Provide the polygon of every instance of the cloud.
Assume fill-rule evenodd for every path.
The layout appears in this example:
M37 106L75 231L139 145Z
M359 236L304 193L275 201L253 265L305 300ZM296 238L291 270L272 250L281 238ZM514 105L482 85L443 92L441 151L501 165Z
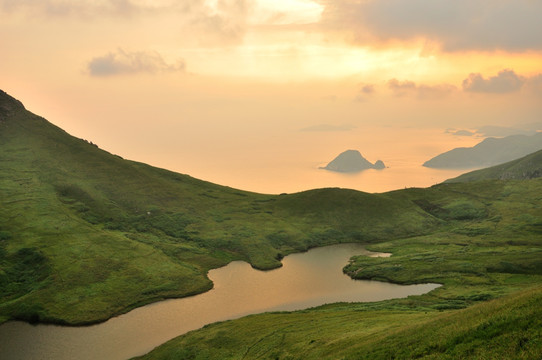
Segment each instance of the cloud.
M457 136L466 136L489 137L504 137L512 135L533 135L542 130L542 122L533 122L535 123L523 124L518 124L513 127L492 125L488 125L482 126L472 130L449 128L445 130L445 134L446 133Z
M393 93L395 96L400 97L406 96L413 95L421 99L435 99L442 98L447 96L456 90L456 87L450 84L428 85L424 84L418 85L412 81L400 81L396 79L392 79L387 82L388 87Z
M526 85L530 91L538 95L542 95L542 74L538 74L527 79Z
M467 79L463 80L462 84L463 90L469 92L492 93L507 93L519 91L526 82L525 78L517 75L513 70L506 69L501 71L495 76L490 77L486 79L480 73L471 73Z
M129 74L144 73L148 73L153 74L163 72L183 72L187 69L184 60L179 60L177 64L173 65L166 63L159 53L152 51L127 52L120 48L115 52L111 52L105 55L93 58L88 64L87 68L88 72L91 76L100 77Z
M200 42L217 44L228 45L236 44L242 41L246 32L250 6L248 0L218 0L211 6L204 1L197 6L194 6L190 18L190 25L200 32Z
M360 88L357 95L355 99L355 101L359 102L363 102L367 100L368 97L373 95L376 91L375 86L374 84L360 84Z
M537 130L541 129L542 124L538 123L531 124L526 124L522 126L514 127L508 127L489 125L480 127L476 132L482 136L491 137L503 137L513 135L532 135L537 133Z
M107 15L124 16L129 16L140 11L156 9L161 6L150 6L141 1L133 0L101 0L96 1L86 0L71 1L65 0L0 0L0 9L7 12L20 11L24 11L32 15L38 14L55 17L70 16L76 16L84 18L90 18Z
M404 40L424 39L437 42L446 51L479 50L491 51L498 49L513 51L538 50L542 49L542 20L542 2L530 0L497 0L493 1L481 0L368 0L364 1L352 0L324 0L326 6L322 18L321 25L327 29L349 32L354 41L368 45L375 41Z
M475 135L475 132L470 132L472 131L462 129L458 130L451 130L449 129L445 132L457 136L471 136Z
M62 18L75 18L90 21L106 17L115 18L146 17L164 14L176 14L180 33L186 34L189 30L198 32L202 42L227 45L240 42L244 37L251 8L249 0L185 0L181 1L169 0L81 0L74 1L65 0L0 0L0 12L10 13L18 12L32 18L39 16L43 16L57 19Z
M423 99L436 99L443 98L449 95L457 89L456 87L450 84L426 85L423 84L418 86L417 90L418 94L417 93L418 98Z
M360 91L360 93L370 95L368 94L373 94L375 91L375 85L373 84L362 84Z
M346 131L350 131L356 128L356 126L349 124L336 125L330 124L317 124L319 125L315 125L300 129L300 131L321 132L325 132Z
M251 24L281 25L306 24L310 24L318 22L324 7L316 1L298 0L279 1L271 0L253 0L251 3L253 4L251 18Z
M394 94L394 95L399 97L404 96L415 91L417 87L415 83L411 81L405 81L401 82L396 79L392 79L388 81L388 87Z

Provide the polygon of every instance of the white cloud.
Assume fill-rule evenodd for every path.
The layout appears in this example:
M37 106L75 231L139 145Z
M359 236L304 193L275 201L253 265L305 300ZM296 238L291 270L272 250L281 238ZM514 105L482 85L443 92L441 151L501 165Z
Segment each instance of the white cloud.
M127 74L146 73L173 72L177 71L184 72L186 68L185 60L180 60L174 65L166 63L159 53L152 51L147 51L127 52L120 48L115 52L110 52L105 55L93 58L88 64L87 70L91 76L102 77Z

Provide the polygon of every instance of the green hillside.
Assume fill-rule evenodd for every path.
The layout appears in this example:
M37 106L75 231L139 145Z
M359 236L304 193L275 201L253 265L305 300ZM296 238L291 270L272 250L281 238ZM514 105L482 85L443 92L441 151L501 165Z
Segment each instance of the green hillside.
M540 315L540 290L542 274L542 179L508 181L492 180L437 185L427 189L407 189L378 195L343 189L320 189L287 195L265 195L236 190L120 158L72 136L25 109L22 104L0 90L0 322L12 319L69 324L92 324L149 302L203 292L212 286L205 273L236 259L246 260L259 269L277 268L283 255L317 246L342 242L367 243L370 250L392 252L391 258L355 257L343 270L354 278L406 283L438 282L444 285L425 295L369 304L338 304L292 313L263 314L208 326L175 339L150 354L148 358L246 358L415 358L510 358L541 359L542 353Z
M507 180L521 180L542 177L542 150L518 159L499 165L488 168L478 170L467 173L446 181L447 183L460 182L466 182L492 179Z
M388 301L386 308L375 309L365 304L336 304L294 313L271 313L249 316L238 320L212 324L166 343L140 359L206 359L372 359L539 359L542 354L541 330L542 326L542 287L519 292L503 298L477 304L465 309L452 311L419 310L415 307Z
M542 179L520 181L489 181L464 184L445 184L426 189L401 190L387 195L411 199L443 222L441 228L428 235L397 239L370 245L368 249L393 253L390 258L355 257L343 270L353 278L405 283L440 283L444 285L424 295L380 302L360 304L335 304L302 311L261 314L209 325L179 337L155 349L140 359L444 359L542 359L542 207Z
M349 190L329 189L315 190L292 195L275 196L250 193L213 184L114 156L84 140L75 138L41 118L25 110L22 104L5 93L0 92L0 269L0 316L3 320L12 319L79 324L101 321L139 305L169 297L180 297L208 290L212 285L206 277L206 271L240 258L261 269L278 268L282 255L316 246L347 241L366 242L427 233L438 227L439 221L409 200L402 197L368 194Z

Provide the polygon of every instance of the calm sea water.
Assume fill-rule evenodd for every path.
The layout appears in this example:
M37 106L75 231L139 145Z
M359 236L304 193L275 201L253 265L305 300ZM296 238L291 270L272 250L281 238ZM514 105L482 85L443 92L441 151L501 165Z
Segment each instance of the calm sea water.
M474 169L463 169L443 170L426 168L422 166L424 162L441 153L456 147L470 147L480 142L482 138L455 136L438 129L365 127L346 132L296 132L262 135L253 139L241 139L234 143L224 144L224 140L202 145L197 151L180 143L176 143L159 151L147 148L143 150L133 149L132 158L201 179L239 189L269 194L292 193L316 188L333 187L349 188L372 193L378 193L410 187L428 187ZM382 160L388 168L381 170L371 170L350 174L336 173L320 169L342 152L349 149L358 150L368 160L373 163L378 160Z
M437 284L427 284L404 286L380 282L353 280L342 273L342 269L353 255L371 254L358 244L343 244L313 249L305 253L293 254L284 258L282 268L264 272L253 269L248 263L238 261L209 272L209 277L215 284L211 291L195 296L156 303L136 309L128 313L111 319L101 324L85 327L65 327L50 325L31 325L20 322L10 322L0 326L0 358L6 360L52 359L57 360L70 359L124 359L143 354L172 338L212 322L236 318L249 314L271 311L302 309L335 302L367 302L422 294L436 288Z

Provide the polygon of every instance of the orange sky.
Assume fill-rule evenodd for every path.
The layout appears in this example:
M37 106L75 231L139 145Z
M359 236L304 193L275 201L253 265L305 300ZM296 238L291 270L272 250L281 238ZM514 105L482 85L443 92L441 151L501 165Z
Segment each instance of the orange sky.
M197 176L230 179L228 185L243 186L242 164L256 164L260 158L297 156L308 164L333 158L337 152L356 146L363 154L379 151L362 136L370 129L377 137L404 129L433 129L435 134L450 128L476 130L485 125L496 125L523 130L542 130L542 21L542 3L528 0L469 1L399 0L189 0L181 2L170 0L78 0L0 0L0 87L23 102L30 109L77 136L86 138L115 153ZM433 152L444 151L451 146L476 143L480 138L463 139L449 134ZM227 173L227 168L216 172L200 170L208 164L229 162L236 163L238 178ZM415 138L410 143L424 143L424 138Z

